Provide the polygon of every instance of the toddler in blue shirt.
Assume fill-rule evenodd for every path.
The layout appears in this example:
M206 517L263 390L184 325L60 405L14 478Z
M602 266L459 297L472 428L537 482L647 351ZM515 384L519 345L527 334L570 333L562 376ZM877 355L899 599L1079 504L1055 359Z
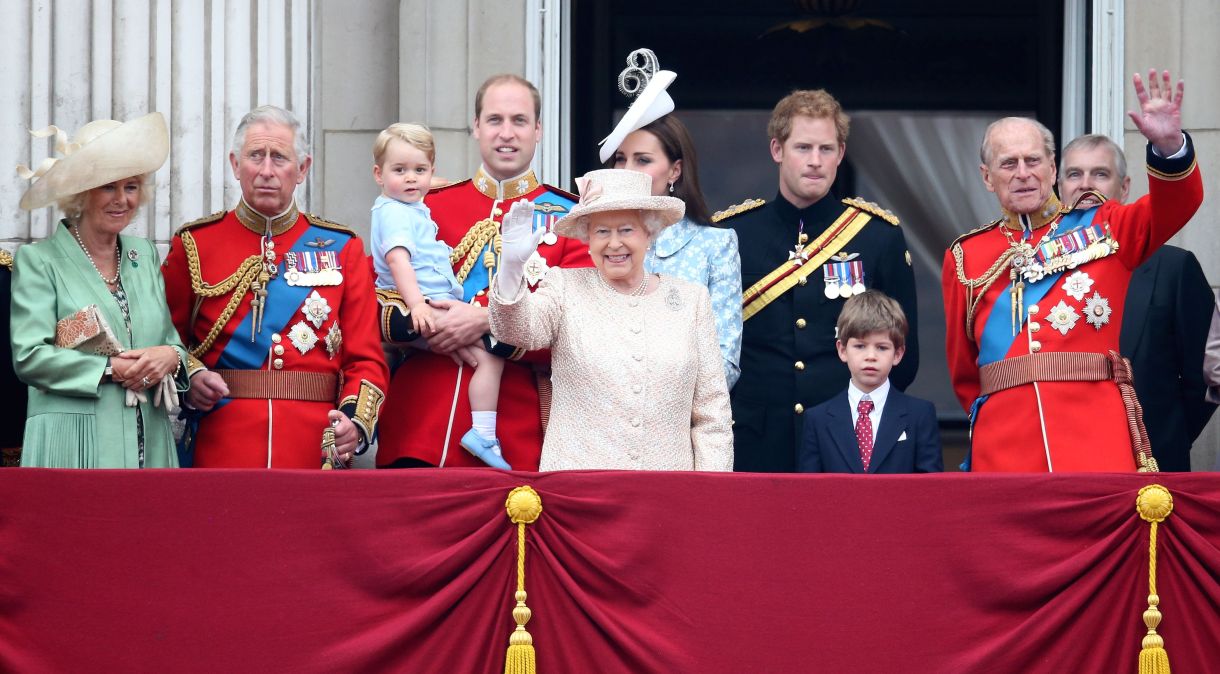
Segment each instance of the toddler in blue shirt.
M463 300L463 288L456 280L450 261L451 247L436 238L439 230L423 200L429 189L434 169L435 147L433 136L425 126L396 122L380 133L375 143L373 174L382 191L372 207L371 247L378 288L396 289L408 306L414 330L426 338L435 333L438 308L429 305L429 300L440 299ZM468 352L477 362L468 390L473 427L463 435L460 444L475 456L491 466L507 470L512 468L504 461L495 430L500 378L503 370L503 360L482 349L471 348Z

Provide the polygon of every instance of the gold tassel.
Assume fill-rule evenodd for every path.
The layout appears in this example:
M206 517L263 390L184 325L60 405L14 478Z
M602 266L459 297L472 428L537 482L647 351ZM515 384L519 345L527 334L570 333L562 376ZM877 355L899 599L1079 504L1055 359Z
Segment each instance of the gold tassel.
M1172 497L1169 491L1161 485L1154 484L1146 486L1139 491L1137 498L1137 511L1142 519L1150 523L1149 552L1149 587L1148 608L1143 614L1143 619L1148 630L1142 641L1142 648L1139 656L1138 669L1139 674L1170 674L1170 667L1163 639L1156 631L1162 618L1159 608L1159 597L1156 586L1156 573L1157 557L1156 544L1158 524L1163 521L1171 514L1173 507Z
M505 666L505 674L536 674L536 660L532 637L524 627L533 614L526 604L525 577L526 525L534 523L543 511L540 496L529 485L512 489L505 503L508 518L518 526L517 563L517 588L515 594L516 605L512 613L517 626L510 637Z

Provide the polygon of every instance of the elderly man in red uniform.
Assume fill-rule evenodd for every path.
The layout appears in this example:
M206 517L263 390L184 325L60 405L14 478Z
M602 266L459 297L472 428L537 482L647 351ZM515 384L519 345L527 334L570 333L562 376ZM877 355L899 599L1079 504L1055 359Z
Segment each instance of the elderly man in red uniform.
M407 358L395 372L388 397L393 410L383 421L377 454L378 467L447 466L484 466L458 445L463 431L472 426L467 390L472 362L457 364L448 354L459 354L463 347L489 348L507 359L500 384L497 429L505 460L517 470L537 470L541 449L543 428L549 405L549 352L528 352L490 340L485 293L498 262L501 219L512 203L526 198L536 204L534 229L547 229L540 246L526 266L526 277L532 288L551 266L591 266L586 247L576 240L557 237L550 229L575 204L576 196L539 182L530 167L541 133L539 92L531 83L515 75L496 75L485 81L476 94L473 136L478 141L482 162L474 178L431 191L425 200L438 227L437 238L453 247L454 272L471 303L444 301L432 304L447 309L436 334L429 338L429 351L406 348ZM382 326L387 342L401 342L394 325L406 325L405 306L393 293L378 291L383 300Z
M243 195L236 209L206 217L179 228L163 267L168 302L175 325L191 352L191 385L186 404L203 413L194 434L196 467L320 468L325 457L340 465L372 442L388 376L377 332L377 309L370 266L359 239L350 229L298 211L293 194L311 165L295 116L280 108L265 105L243 116L235 134L230 161ZM335 447L323 456L323 432L333 427Z
M1130 382L1129 366L1117 355L1126 291L1133 270L1188 222L1203 200L1202 184L1190 138L1181 129L1182 82L1174 93L1168 71L1159 78L1151 71L1147 89L1138 74L1133 81L1141 111L1129 113L1137 129L1148 139L1149 194L1130 204L1082 199L1062 206L1052 190L1056 179L1053 136L1033 119L1005 118L989 126L981 150L983 180L1000 202L1004 217L957 239L945 256L942 279L946 308L948 361L955 392L971 416L973 471L1111 471L1156 470Z

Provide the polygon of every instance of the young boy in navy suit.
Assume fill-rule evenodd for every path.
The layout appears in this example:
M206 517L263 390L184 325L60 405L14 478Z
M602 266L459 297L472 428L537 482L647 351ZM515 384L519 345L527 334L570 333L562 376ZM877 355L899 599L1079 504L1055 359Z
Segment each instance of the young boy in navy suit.
M905 394L890 385L889 372L903 358L908 324L899 302L878 291L868 290L846 301L838 318L836 346L840 359L848 365L851 377L847 389L807 413L797 460L798 472L876 473L942 472L943 460L935 409L931 403Z

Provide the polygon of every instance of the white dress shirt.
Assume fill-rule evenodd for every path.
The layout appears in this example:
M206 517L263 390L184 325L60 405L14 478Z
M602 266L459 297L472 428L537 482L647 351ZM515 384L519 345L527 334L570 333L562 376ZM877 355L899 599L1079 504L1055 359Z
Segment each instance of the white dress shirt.
M858 421L859 413L859 402L867 396L873 403L874 407L869 416L875 437L891 385L888 379L871 392L866 394L858 388L849 379L848 396L851 410L853 429Z

